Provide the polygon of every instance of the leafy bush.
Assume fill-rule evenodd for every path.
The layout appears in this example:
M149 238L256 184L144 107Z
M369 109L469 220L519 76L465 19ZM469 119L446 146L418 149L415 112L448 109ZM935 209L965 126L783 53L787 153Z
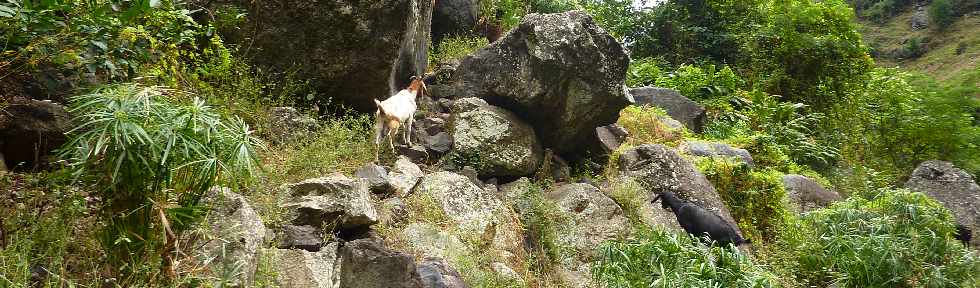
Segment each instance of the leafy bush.
M93 1L71 0L67 1L7 1L0 4L0 30L5 44L0 48L15 69L34 69L39 66L55 65L62 69L71 70L76 74L93 73L114 79L126 79L136 76L145 64L151 63L166 55L179 55L179 50L194 51L199 46L198 37L203 38L207 31L192 19L190 10L180 8L168 1L132 1L119 4L111 1Z
M709 247L685 234L679 235L666 231L655 229L640 232L636 239L622 242L605 242L599 249L600 259L592 265L593 278L606 287L779 287L772 275L766 272L764 268L754 265L750 259L730 247Z
M760 171L754 171L750 166L727 159L709 158L701 158L697 163L698 168L714 186L739 226L745 237L758 243L772 240L778 237L787 219L790 215L786 208L786 199L782 181L783 174L775 170L767 169Z
M172 263L174 237L196 220L200 214L199 200L208 189L215 185L238 186L248 182L258 165L255 150L262 145L252 136L248 126L239 119L227 120L221 118L199 98L187 103L180 103L168 98L184 98L179 92L158 87L143 87L132 83L101 88L90 94L73 97L70 104L70 113L76 116L77 127L69 133L69 141L62 150L62 156L69 161L74 174L99 185L98 193L107 203L102 212L106 224L99 239L108 252L110 263L130 263L118 266L121 272L128 274L138 272L158 254L167 263Z
M844 160L850 163L859 163L892 176L892 184L900 184L916 165L925 160L936 159L950 160L964 167L976 167L980 162L974 154L966 151L975 151L980 135L970 115L979 106L974 96L979 89L974 84L958 83L945 87L925 78L917 78L910 74L891 69L877 69L871 73L870 80L865 88L853 96L853 102L841 106L841 113L828 119L832 123L828 126L840 128L823 137L840 145Z
M955 19L954 0L933 0L930 4L927 11L931 21L941 30L949 26Z
M708 64L699 66L689 65L681 65L675 71L663 72L657 66L656 61L649 59L643 59L631 64L628 76L628 83L633 82L637 86L650 85L678 90L681 94L698 102L706 102L730 95L742 86L742 80L727 66L718 69L715 65Z
M941 204L920 193L897 190L885 190L870 201L860 197L852 197L828 208L805 214L800 222L790 226L793 236L783 237L778 250L784 252L793 275L808 286L825 287L831 285L842 287L974 287L980 274L980 259L975 252L951 238L954 228L952 217Z

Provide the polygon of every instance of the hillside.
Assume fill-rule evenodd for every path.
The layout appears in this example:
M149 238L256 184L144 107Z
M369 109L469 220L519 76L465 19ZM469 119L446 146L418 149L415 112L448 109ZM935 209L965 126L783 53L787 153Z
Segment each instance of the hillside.
M906 63L943 77L940 81L906 67L897 68L871 55L909 55L900 30L861 31L853 9L843 0L636 1L624 0L361 0L317 1L0 0L0 271L0 288L103 287L463 288L834 287L846 288L979 287L980 279L980 187L980 72L976 67L976 14L962 18L945 34L928 38L933 51ZM950 44L963 49L951 61L943 58ZM861 0L888 6L905 0ZM874 40L886 46L868 50Z
M911 21L915 13L915 8L910 6L901 13L881 23L861 19L859 29L866 43L877 52L876 60L878 65L884 67L899 67L928 74L941 81L953 79L968 71L977 69L980 64L980 12L969 13L957 19L948 27L942 30L936 29L935 25L922 29L912 29ZM917 49L920 56L900 56L903 52ZM918 48L913 48L911 42L921 43Z

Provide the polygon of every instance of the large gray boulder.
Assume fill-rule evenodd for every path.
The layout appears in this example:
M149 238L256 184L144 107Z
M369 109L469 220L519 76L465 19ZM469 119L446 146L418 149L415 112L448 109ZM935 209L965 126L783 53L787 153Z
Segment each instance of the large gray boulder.
M649 193L673 192L680 198L693 203L717 214L733 225L737 223L732 217L723 201L707 178L697 170L695 166L675 151L663 145L657 144L645 144L624 151L619 158L618 164L621 175L632 178Z
M481 250L485 250L486 255L492 255L493 259L509 263L515 260L514 255L522 251L523 236L521 227L516 221L517 215L497 197L495 189L484 189L467 177L453 172L444 171L425 175L414 191L413 197L420 197L432 200L438 209L433 213L440 213L445 216L448 221L444 225L445 231L457 239L480 239ZM421 240L412 245L418 248L425 248L426 239L441 239L446 241L453 242L440 236L435 238L431 237L413 237ZM452 259L451 255L425 254L429 256ZM431 233L420 233L425 230L417 230L416 235L434 235ZM408 233L413 231L406 230L402 232ZM450 249L447 253L454 253Z
M67 110L62 106L49 101L27 100L16 100L9 103L0 110L0 159L5 163L0 163L0 168L32 170L45 166L47 162L48 155L63 144L66 140L65 133L72 128L68 116Z
M701 133L705 120L705 114L706 110L699 104L681 95L679 91L671 89L655 87L641 87L629 89L629 92L636 105L647 105L659 107L665 110L670 117L682 123L694 133Z
M316 227L327 225L337 229L352 229L370 226L378 222L378 215L371 203L370 193L367 182L361 179L353 179L338 173L325 177L309 179L296 183L282 185L283 192L290 198L279 206L288 211L288 219L295 225L310 225Z
M455 141L450 157L454 158L457 165L468 165L474 167L480 176L485 177L514 176L525 176L534 173L542 161L542 149L533 129L507 110L489 105L483 100L476 98L466 98L455 101L453 108L454 115L449 120L452 137Z
M340 249L339 255L341 259L340 276L340 287L379 288L417 288L422 287L422 282L418 272L414 257L408 254L389 250L379 239L366 238L347 242Z
M260 250L266 239L266 228L257 214L244 197L233 192L228 188L213 188L207 192L200 202L211 208L205 220L207 232L200 238L191 239L192 247L201 247L199 261L205 266L209 267L208 271L216 276L226 273L233 272L226 269L240 269L239 273L231 280L231 286L245 287L250 286L253 280L253 276L259 262L259 256Z
M420 167L412 162L411 160L403 156L399 156L389 174L389 179L390 183L394 188L396 194L400 196L406 195L408 193L415 187L424 174Z
M557 244L574 249L573 257L563 257L561 263L563 270L559 275L572 287L587 287L590 271L589 263L595 260L596 248L603 242L611 240L622 239L629 235L631 227L620 206L610 198L599 191L599 189L589 184L581 183L573 183L560 186L545 193L545 198L553 201L570 222L563 233L559 233Z
M972 232L972 247L980 247L980 226L980 186L975 181L972 175L948 162L935 160L922 162L914 171L904 186L910 190L922 192L938 201L951 211L958 225L961 225Z
M732 158L751 167L754 166L753 158L747 150L733 147L727 144L714 142L692 141L683 143L683 150L691 155L703 157L711 157Z
M782 181L788 198L799 209L798 212L805 213L817 209L824 208L837 201L841 200L841 196L836 192L825 188L815 181L805 176L792 174L787 174L782 177Z
M307 288L340 288L340 266L341 262L338 256L338 242L332 242L323 247L320 251L314 252L303 250L281 249L272 249L268 250L273 256L273 269L276 273L276 280L280 287Z
M479 18L480 0L442 0L436 1L432 17L431 28L433 44L438 44L445 38L454 35L467 35L472 34L477 25Z
M457 99L473 97L485 99L488 103L508 109L533 126L544 146L555 150L559 154L568 155L584 151L597 143L594 128L616 122L621 109L631 102L625 90L624 79L629 60L624 48L582 11L573 11L559 14L528 14L523 21L501 39L463 59L449 81L441 97Z
M345 102L362 111L374 111L373 98L384 99L407 85L412 75L422 75L426 68L433 0L325 1L302 0L298 1L197 0L200 6L215 9L234 7L247 16L243 25L220 31L228 42L238 44L253 63L266 70L282 73L295 72L295 77L309 81L321 95Z

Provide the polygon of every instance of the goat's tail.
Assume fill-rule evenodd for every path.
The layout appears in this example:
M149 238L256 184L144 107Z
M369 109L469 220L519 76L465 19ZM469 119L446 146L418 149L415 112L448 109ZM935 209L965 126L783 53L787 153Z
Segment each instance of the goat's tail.
M385 111L381 101L377 100L378 99L373 99L381 115L387 115L386 111Z

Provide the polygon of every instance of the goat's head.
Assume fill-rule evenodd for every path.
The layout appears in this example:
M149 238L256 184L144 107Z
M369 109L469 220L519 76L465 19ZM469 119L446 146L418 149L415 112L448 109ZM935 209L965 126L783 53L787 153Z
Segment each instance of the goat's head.
M670 208L672 203L677 203L678 199L674 193L667 191L660 193L651 201L651 203L655 203L656 202L662 198L661 205L663 209L667 209Z
M427 88L424 82L422 77L416 76L411 76L411 81L409 85L408 90L417 93L416 97L421 97L427 93Z

